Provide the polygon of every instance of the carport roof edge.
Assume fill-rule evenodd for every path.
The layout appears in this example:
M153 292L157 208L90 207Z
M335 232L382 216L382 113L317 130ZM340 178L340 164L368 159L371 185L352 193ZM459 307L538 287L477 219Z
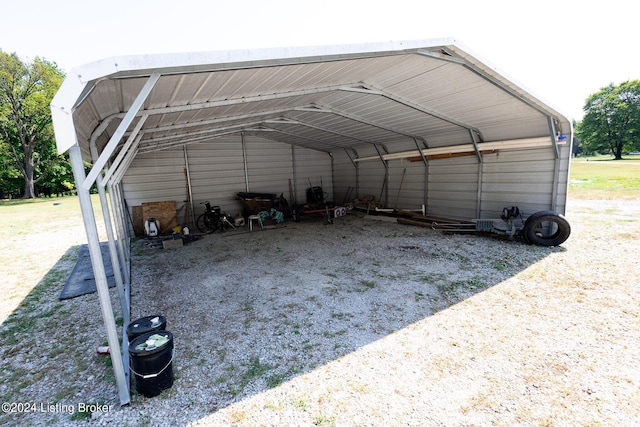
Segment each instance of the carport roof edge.
M510 92L512 96L524 100L549 115L571 123L565 116L509 78L485 60L481 60L466 47L453 37L432 39L324 46L292 47L164 54L119 56L107 58L73 68L52 101L51 107L58 150L61 154L77 143L84 145L87 141L77 141L77 134L73 118L73 113L91 93L96 84L105 79L121 79L150 76L152 72L158 72L162 75L200 73L202 72L334 61L348 59L368 58L406 53L418 53L464 63L492 83Z

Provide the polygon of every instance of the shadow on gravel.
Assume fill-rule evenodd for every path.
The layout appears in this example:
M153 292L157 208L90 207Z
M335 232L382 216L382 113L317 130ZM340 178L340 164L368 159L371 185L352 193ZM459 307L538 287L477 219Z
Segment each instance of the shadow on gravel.
M71 246L0 326L0 395L3 405L3 412L0 416L0 425L68 425L70 421L90 418L92 414L78 412L79 404L117 405L115 382L110 359L96 354L96 346L105 344L106 340L97 294L88 294L66 300L59 300L60 292L76 264L80 246ZM114 289L111 294L116 317L119 310Z
M517 242L472 235L449 235L423 228L371 220L351 215L330 225L310 220L266 230L234 234L214 234L174 251L155 250L144 240L135 243L133 249L132 319L153 314L164 314L175 341L174 368L176 379L173 387L158 398L135 397L132 407L155 408L158 399L166 399L186 411L181 416L185 423L193 422L233 403L273 388L295 377L315 369L475 295L502 282L549 255L565 249L532 246Z
M138 395L132 385L132 404L119 410L116 387L109 356L96 355L95 347L107 343L96 293L61 301L57 298L75 264L79 246L71 247L0 327L0 393L3 402L35 403L37 410L1 414L7 423L65 425L70 421L91 418L91 414L77 412L78 404L111 405L110 413L101 415L116 421L161 423L169 408L180 409L182 423L194 422L224 407L270 389L331 362L492 287L562 248L547 248L474 235L447 235L424 228L370 220L352 214L330 225L311 219L259 231L208 235L181 248L167 251L145 239L132 243L132 288L131 319L159 313L167 318L167 329L174 333L174 386L151 400ZM122 328L115 289L111 289L112 306Z

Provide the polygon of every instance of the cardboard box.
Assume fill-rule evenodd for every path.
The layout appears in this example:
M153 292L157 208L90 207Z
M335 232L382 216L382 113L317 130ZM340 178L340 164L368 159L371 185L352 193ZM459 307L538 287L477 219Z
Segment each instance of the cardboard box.
M174 239L164 240L163 243L163 248L166 249L170 249L183 247L183 242L182 238L177 238L179 239Z

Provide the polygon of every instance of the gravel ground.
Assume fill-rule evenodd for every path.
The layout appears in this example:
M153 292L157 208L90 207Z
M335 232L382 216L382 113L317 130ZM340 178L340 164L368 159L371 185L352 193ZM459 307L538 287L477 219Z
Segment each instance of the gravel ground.
M640 415L640 291L639 266L640 201L571 201L567 215L574 232L561 247L549 248L472 235L447 235L428 229L369 219L353 213L331 225L312 219L258 231L209 235L178 249L162 250L142 239L133 244L132 318L161 313L174 337L174 387L151 399L134 393L131 405L119 407L108 357L96 355L94 349L104 341L96 294L58 302L59 285L74 263L73 253L67 253L52 270L62 276L26 302L37 324L46 326L38 336L26 333L11 316L2 326L2 402L38 403L36 412L0 414L0 422L9 425L67 425L78 418L77 424L105 425L370 426L395 425L436 426L527 425L636 425ZM108 405L85 420L77 411L79 403Z

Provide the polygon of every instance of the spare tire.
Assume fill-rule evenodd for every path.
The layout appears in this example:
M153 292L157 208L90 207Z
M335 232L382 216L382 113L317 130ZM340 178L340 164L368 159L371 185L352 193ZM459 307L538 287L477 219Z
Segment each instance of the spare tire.
M571 232L571 228L568 222L563 215L557 213L552 211L539 211L528 217L524 225L523 232L523 236L527 242L544 246L556 246L561 244L567 240Z

